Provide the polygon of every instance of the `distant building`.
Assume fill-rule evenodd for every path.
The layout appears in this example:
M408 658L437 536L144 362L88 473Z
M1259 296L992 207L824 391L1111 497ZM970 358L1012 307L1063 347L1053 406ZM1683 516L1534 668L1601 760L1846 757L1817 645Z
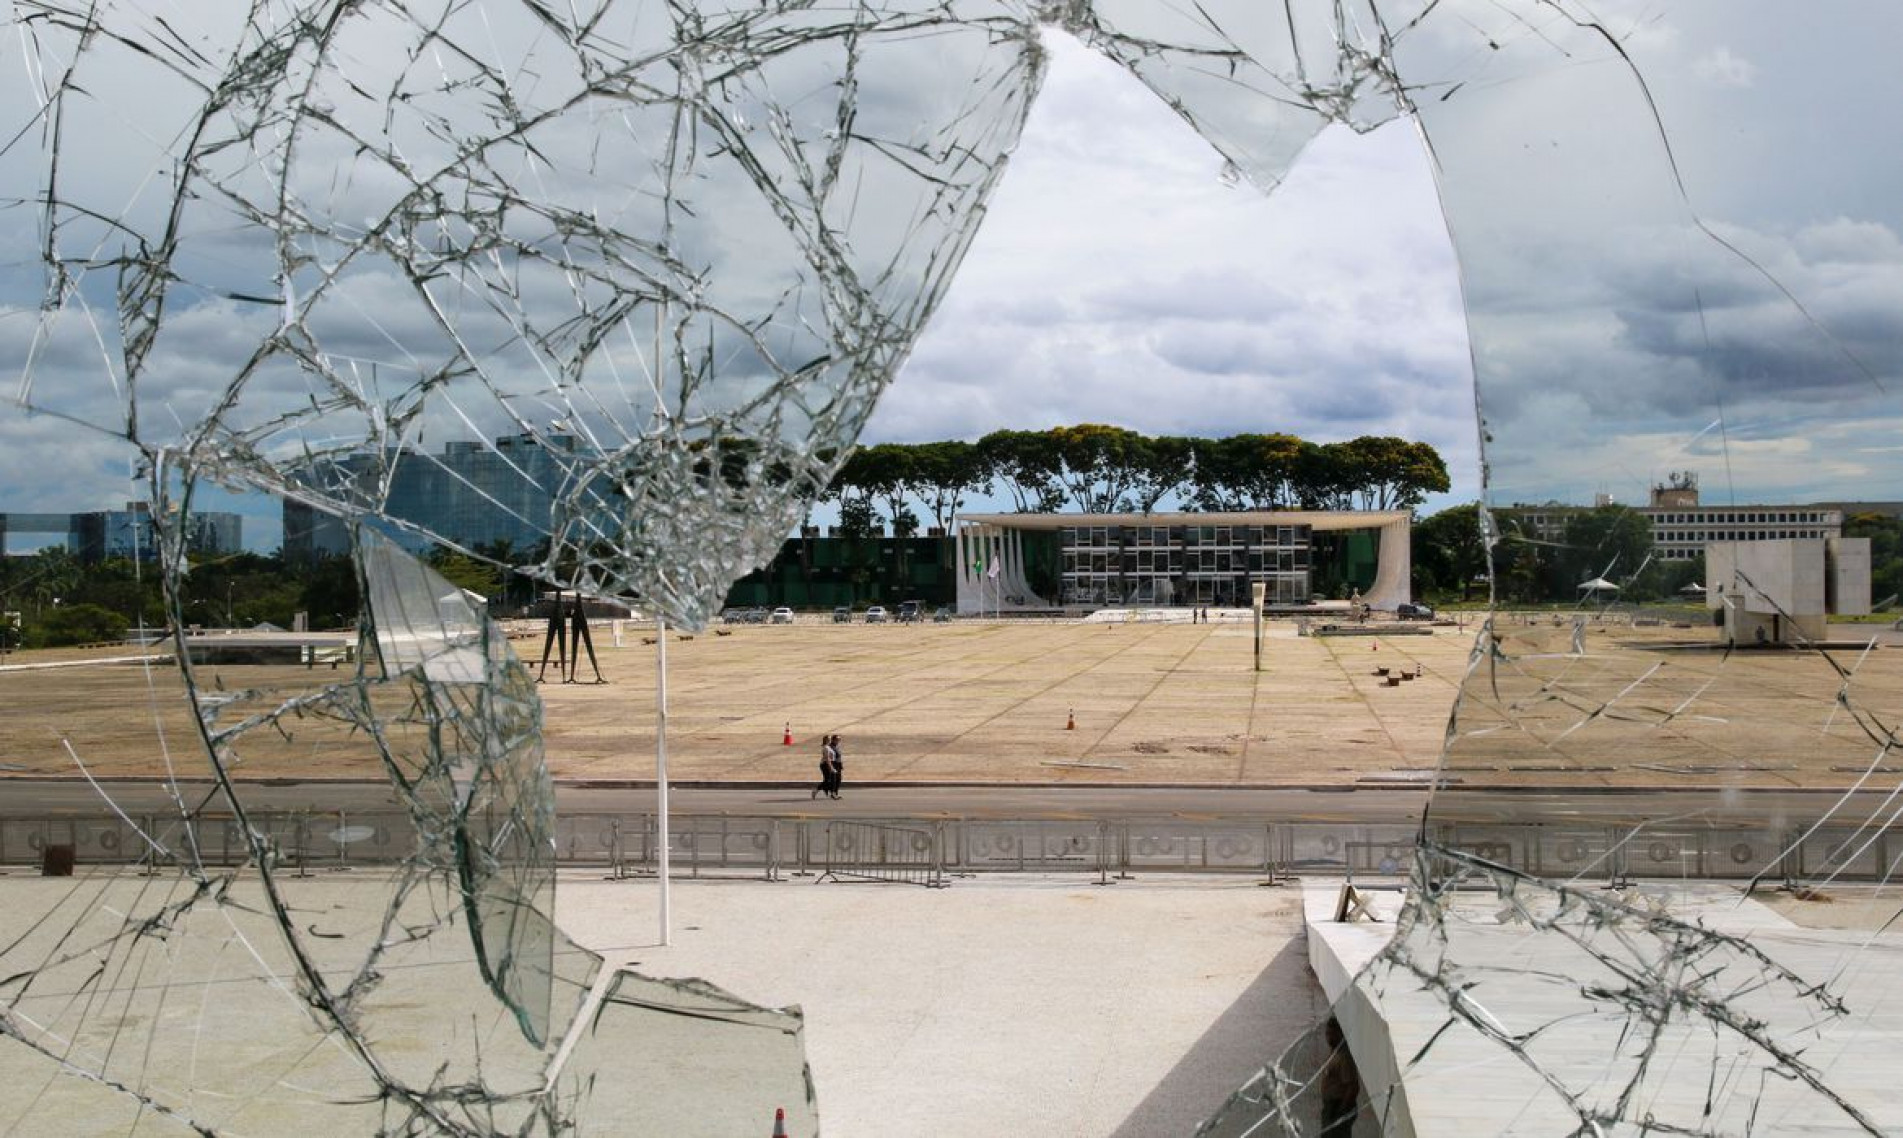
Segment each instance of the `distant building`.
M1871 543L1863 538L1714 542L1706 549L1707 607L1720 612L1726 642L1739 645L1817 642L1826 638L1829 615L1861 615L1870 612L1871 574Z
M788 541L770 565L737 581L726 599L729 606L849 607L916 600L931 608L955 606L959 612L1080 610L1116 606L1248 606L1254 581L1264 582L1270 606L1301 606L1324 596L1344 600L1356 595L1378 609L1408 600L1410 516L1405 512L1285 512L1248 513L1068 514L972 514L959 517L953 536L898 537L884 534L820 537L816 527Z
M1253 583L1263 582L1270 606L1302 606L1326 591L1343 600L1356 593L1373 608L1390 609L1409 600L1411 515L1405 511L1263 511L1230 513L1076 514L990 514L961 516L956 533L959 611L1118 606L1248 606ZM1055 558L1057 570L1040 585L1032 568L1040 561Z
M1756 504L1721 506L1700 504L1696 476L1688 472L1672 475L1666 483L1652 487L1649 505L1632 509L1646 518L1651 526L1654 556L1663 561L1688 561L1702 555L1708 543L1789 540L1827 540L1842 537L1844 510L1828 505ZM1510 507L1508 533L1515 525L1523 535L1542 542L1561 543L1569 520L1587 508L1550 503L1542 505L1517 505ZM1602 496L1601 506L1613 504Z
M1837 501L1816 503L1818 507L1839 511L1846 520L1862 515L1868 515L1890 519L1903 519L1903 502L1895 501Z
M10 534L30 534L44 539L59 534L68 550L80 561L89 564L116 557L150 562L158 557L158 541L147 503L130 501L123 510L91 511L67 514L25 513L0 513L0 550L5 550ZM242 518L236 513L198 512L189 517L185 539L188 552L206 555L235 554L243 549Z
M768 565L737 580L726 598L727 607L774 607L782 605L807 609L853 608L876 604L894 607L907 600L921 600L930 610L956 602L956 581L952 541L943 537L901 537L879 534L860 537L821 537L816 527L784 542L780 552Z
M297 480L327 498L354 503L469 548L506 542L522 552L547 539L553 503L566 478L561 452L572 450L576 440L561 435L550 441L522 435L497 438L491 445L476 441L452 441L436 456L405 448L354 453L317 462L301 471ZM288 498L283 507L285 557L301 560L349 553L348 527L342 517ZM427 538L398 536L417 549L430 544Z

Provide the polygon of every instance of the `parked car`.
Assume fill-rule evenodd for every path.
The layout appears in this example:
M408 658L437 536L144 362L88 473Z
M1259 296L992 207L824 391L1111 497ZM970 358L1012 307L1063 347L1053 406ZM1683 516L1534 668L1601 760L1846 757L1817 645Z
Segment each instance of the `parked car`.
M923 602L916 600L909 600L901 603L898 611L897 620L902 623L912 623L921 619Z
M782 606L774 609L771 614L771 624L790 624L794 622L794 614L790 608Z
M866 610L865 623L887 623L888 616L887 611L882 606L871 606Z
M849 606L838 606L833 609L832 619L834 623L850 623L851 619L851 610Z
M953 621L953 615L952 610L948 607L940 607L936 612L934 616L934 621L938 623L947 623Z
M1435 613L1430 605L1412 603L1403 603L1398 605L1395 611L1398 618L1404 620L1431 620L1435 618Z

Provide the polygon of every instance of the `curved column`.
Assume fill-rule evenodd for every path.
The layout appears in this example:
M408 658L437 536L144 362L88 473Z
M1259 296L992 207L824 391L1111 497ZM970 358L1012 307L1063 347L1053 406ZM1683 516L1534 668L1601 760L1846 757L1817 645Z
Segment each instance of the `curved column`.
M1411 521L1404 516L1380 527L1377 557L1377 575L1375 581L1363 599L1371 608L1390 611L1411 599Z

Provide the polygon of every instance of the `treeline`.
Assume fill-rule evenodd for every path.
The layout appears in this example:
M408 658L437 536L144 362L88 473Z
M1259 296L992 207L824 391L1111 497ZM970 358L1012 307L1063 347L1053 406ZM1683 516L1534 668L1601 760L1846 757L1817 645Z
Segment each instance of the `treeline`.
M1580 584L1602 576L1618 586L1617 600L1629 602L1684 600L1683 588L1704 578L1703 560L1665 561L1654 556L1650 519L1628 507L1617 505L1572 511L1558 536L1541 537L1524 524L1519 511L1504 507L1490 511L1498 531L1492 568L1496 598L1503 603L1579 602L1583 595ZM1412 529L1413 588L1416 596L1463 600L1485 597L1489 569L1477 502L1446 509L1416 522Z
M170 627L157 565L115 557L87 565L63 547L50 547L32 554L0 558L0 614L19 613L17 628L10 617L0 616L0 647L47 647L118 640L140 630L157 633ZM348 556L303 560L246 552L230 555L195 557L182 583L181 620L187 626L251 628L265 622L289 629L301 611L315 630L353 627L360 607L356 570ZM448 580L510 608L529 604L538 585L489 561L439 547L425 559ZM511 549L481 549L482 554L504 562L516 555Z
M1871 543L1871 599L1874 604L1903 595L1903 520L1881 514L1861 513L1846 518L1844 529L1845 537L1867 537Z
M925 523L946 531L968 499L1003 494L1016 512L1140 513L1168 509L1205 512L1290 509L1339 510L1413 509L1429 493L1446 491L1450 484L1444 460L1431 445L1388 436L1366 436L1338 443L1313 443L1288 434L1240 434L1223 438L1149 436L1116 426L1085 424L1039 431L996 431L974 442L883 443L854 451L820 501L837 501L845 534L864 534L888 521L899 536L914 534Z

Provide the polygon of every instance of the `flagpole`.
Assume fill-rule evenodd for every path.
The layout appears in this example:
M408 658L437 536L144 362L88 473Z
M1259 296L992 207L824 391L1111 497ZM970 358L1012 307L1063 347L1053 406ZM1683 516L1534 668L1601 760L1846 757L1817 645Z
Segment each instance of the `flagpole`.
M667 691L666 634L664 617L657 614L656 621L657 634L656 731L659 905L659 933L661 946L670 946L670 875L669 852L670 843L666 733L667 729Z

